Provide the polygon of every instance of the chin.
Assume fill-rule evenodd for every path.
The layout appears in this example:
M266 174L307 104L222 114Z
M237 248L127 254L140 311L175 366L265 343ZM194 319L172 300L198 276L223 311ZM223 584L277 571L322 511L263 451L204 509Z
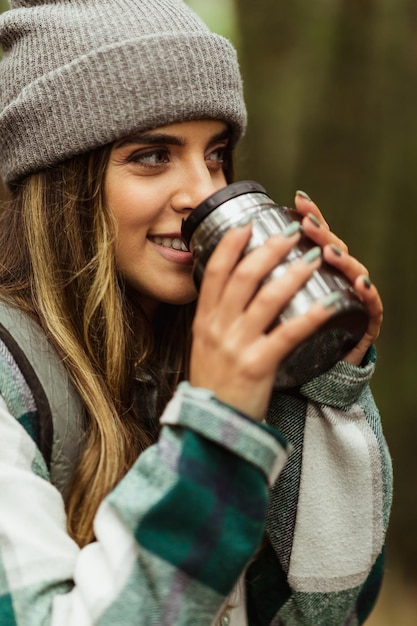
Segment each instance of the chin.
M161 300L167 303L177 305L184 305L189 304L193 302L197 299L198 293L196 288L194 282L190 276L190 280L182 281L179 285L177 282L177 288L173 285L169 292L165 294L166 298L162 297Z
M181 297L175 296L161 299L161 301L167 303L165 304L179 305L177 306L185 305L189 304L197 300L197 293L195 290L194 293L185 295Z

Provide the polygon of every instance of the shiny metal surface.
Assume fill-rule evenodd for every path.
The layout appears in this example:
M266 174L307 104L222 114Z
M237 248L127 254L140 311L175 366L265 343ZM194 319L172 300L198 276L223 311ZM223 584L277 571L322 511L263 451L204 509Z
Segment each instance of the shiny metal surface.
M332 318L314 334L296 348L281 365L276 375L276 388L283 389L296 387L321 374L346 355L360 339L366 329L368 321L367 312L347 279L324 261L321 266L299 292L294 296L275 321L273 326L293 317L304 314L314 302L337 290L341 293ZM222 198L219 191L201 204L183 224L183 238L194 256L193 276L198 288L200 284L206 263L217 244L228 229L247 222L252 221L252 237L246 249L245 254L264 244L270 236L278 234L294 220L300 221L300 216L296 211L275 204L262 188L256 189L258 183L252 183L249 191L242 193L242 182L228 185L227 192L230 197L224 201L216 202L216 197ZM298 244L265 280L270 280L283 274L292 263L315 245L304 235Z

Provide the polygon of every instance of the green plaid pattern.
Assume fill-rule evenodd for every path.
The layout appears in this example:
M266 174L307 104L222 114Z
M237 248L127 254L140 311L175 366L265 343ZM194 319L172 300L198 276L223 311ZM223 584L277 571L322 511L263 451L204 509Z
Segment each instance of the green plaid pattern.
M372 361L360 369L340 364L301 391L290 394L274 393L266 424L258 424L217 401L209 391L182 383L161 418L162 430L158 443L146 450L101 506L95 519L96 542L80 550L66 534L64 504L49 475L38 448L36 410L31 393L8 351L0 342L0 622L1 626L115 626L211 626L237 580L246 570L248 626L353 626L364 622L374 603L382 580L384 539L391 501L391 465L378 414L367 384L375 366ZM355 516L347 517L344 502L354 502L365 526L355 525ZM325 497L334 490L339 496L330 507ZM344 547L358 541L353 555L344 552ZM340 560L339 571L334 571L336 556Z

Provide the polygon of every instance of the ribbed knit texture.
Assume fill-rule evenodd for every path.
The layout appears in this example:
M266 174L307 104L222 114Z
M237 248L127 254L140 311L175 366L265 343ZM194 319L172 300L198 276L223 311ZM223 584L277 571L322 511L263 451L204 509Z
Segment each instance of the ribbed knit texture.
M0 43L3 48L3 59L0 65L0 145L2 176L7 184L27 174L107 143L130 133L188 119L214 118L223 120L232 126L236 140L243 133L246 125L246 113L236 52L228 40L212 32L181 0L52 0L48 2L11 0L11 9L0 16Z

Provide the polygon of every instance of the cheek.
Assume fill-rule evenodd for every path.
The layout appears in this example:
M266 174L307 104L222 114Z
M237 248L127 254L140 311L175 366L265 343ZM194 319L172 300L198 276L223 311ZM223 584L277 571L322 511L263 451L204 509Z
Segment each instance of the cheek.
M138 189L138 185L120 184L117 190L112 189L107 196L108 205L115 219L118 230L120 234L128 234L130 230L146 229L158 215L160 211L160 204L155 194L147 193L140 189Z

